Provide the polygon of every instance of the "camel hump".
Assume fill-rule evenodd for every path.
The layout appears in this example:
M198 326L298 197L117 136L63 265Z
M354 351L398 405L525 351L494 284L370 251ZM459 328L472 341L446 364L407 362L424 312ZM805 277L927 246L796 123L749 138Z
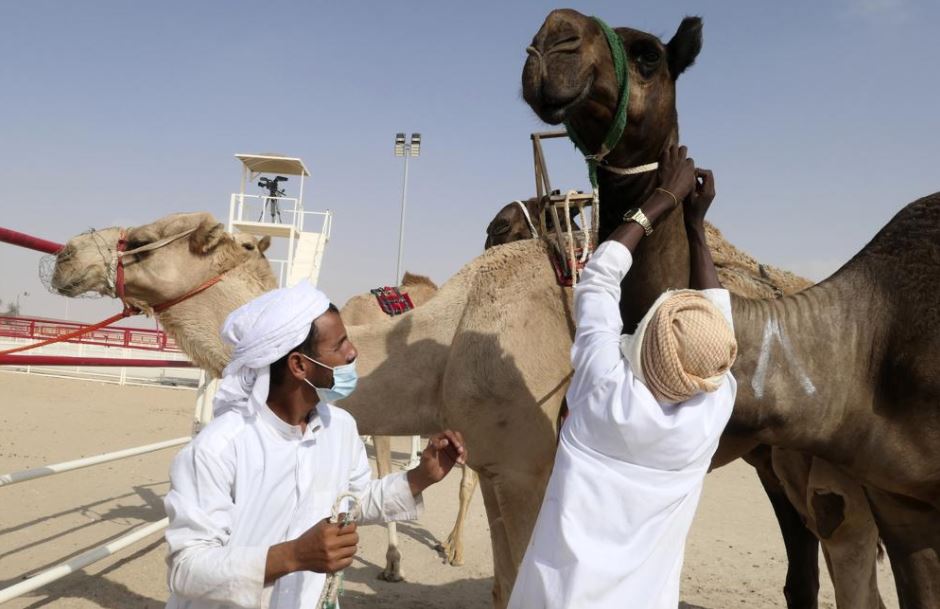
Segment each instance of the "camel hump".
M760 263L750 255L731 244L718 229L709 223L706 223L706 237L715 263L723 282L727 279L731 281L726 287L735 294L750 298L769 298L798 292L813 285L812 281L773 266Z
M439 288L428 276L419 275L406 271L402 279L401 285L402 287L417 286L427 286L436 290Z

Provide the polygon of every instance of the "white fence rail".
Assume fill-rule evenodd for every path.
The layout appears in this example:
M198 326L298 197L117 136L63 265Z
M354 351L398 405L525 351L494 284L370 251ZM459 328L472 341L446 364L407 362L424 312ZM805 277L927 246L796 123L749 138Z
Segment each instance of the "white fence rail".
M27 580L0 590L0 604L26 594L96 562L100 561L129 546L143 539L164 529L168 524L168 517L148 525L109 543L101 545L59 565L50 568L35 575Z
M179 438L142 446L56 464L52 464L6 474L0 475L0 487L78 469L157 451L188 443L191 439L190 435Z

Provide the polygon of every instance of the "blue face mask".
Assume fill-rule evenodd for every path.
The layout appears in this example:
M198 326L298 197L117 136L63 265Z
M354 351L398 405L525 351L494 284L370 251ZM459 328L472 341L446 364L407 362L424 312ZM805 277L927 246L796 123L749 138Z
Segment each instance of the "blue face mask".
M302 353L301 355L316 364L333 371L333 378L334 382L332 388L323 388L317 387L311 382L305 378L304 381L314 389L322 402L334 403L347 397L355 390L358 378L355 361L345 365L334 367L328 366Z

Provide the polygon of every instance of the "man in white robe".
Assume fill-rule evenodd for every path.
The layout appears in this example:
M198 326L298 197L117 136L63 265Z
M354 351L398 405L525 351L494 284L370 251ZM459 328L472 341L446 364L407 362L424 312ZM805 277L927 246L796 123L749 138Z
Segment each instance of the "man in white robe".
M530 543L518 573L509 605L510 609L677 609L685 540L698 503L705 475L732 410L737 385L728 371L735 353L729 293L721 288L704 237L704 214L714 195L711 172L699 171L703 183L696 188L695 170L684 148L668 150L660 162L661 187L642 206L640 215L628 211L624 223L595 251L575 289L576 331L572 352L573 378L566 397L570 413L561 430L555 463ZM703 292L667 294L658 300L632 337L621 337L620 286L632 263L632 252L657 221L690 195L685 211L692 261L691 285ZM715 371L697 375L682 369L689 352L706 362L720 362ZM697 336L716 336L715 342L681 343ZM671 347L671 362L662 360ZM660 334L649 340L651 330Z
M167 530L169 609L215 609L268 607L280 609L315 609L327 574L339 571L351 564L358 540L355 522L344 526L327 522L336 498L347 491L359 496L362 523L415 519L421 510L421 490L443 478L456 462L465 461L460 434L447 431L433 436L418 468L374 480L354 419L332 403L354 390L356 353L337 311L324 294L305 281L294 287L269 292L231 313L223 328L223 339L234 348L214 404L214 418L174 460L171 471L171 489L164 502L170 522Z

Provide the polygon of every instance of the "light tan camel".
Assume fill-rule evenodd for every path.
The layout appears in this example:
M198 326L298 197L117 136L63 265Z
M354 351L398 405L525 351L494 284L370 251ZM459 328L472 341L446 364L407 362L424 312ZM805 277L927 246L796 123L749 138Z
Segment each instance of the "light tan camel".
M454 526L446 541L439 546L451 565L458 566L463 564L463 546L462 531L470 501L477 484L476 474L468 466L463 466L459 494L459 507ZM341 309L341 315L345 323L351 325L365 325L383 320L388 316L378 304L373 293L352 296ZM438 287L430 278L406 272L399 287L402 293L407 293L415 307L422 305L437 293ZM405 575L401 565L402 556L398 546L397 530L396 523L388 523L389 546L386 555L386 566L378 577L391 582L403 581ZM391 470L391 451L390 436L373 436L377 468L379 477L385 477Z
M753 305L735 299L736 326L740 310L753 316L739 328L739 341L746 349L735 370L742 382L735 412L718 453L717 464L746 453L757 440L805 451L829 460L818 476L805 477L817 490L802 504L830 529L836 521L851 531L868 520L854 515L873 514L887 545L903 606L940 606L935 582L940 580L940 534L936 512L940 497L938 452L927 450L936 403L937 354L929 347L936 339L936 328L928 325L922 335L897 325L923 327L935 305L923 286L936 283L935 267L925 272L910 252L933 259L936 254L936 221L929 211L931 201L925 198L902 211L885 230L902 226L913 235L880 234L865 252L891 244L897 268L889 268L864 252L831 279L794 297ZM532 41L523 75L523 97L542 119L553 124L565 121L591 149L598 149L611 122L620 94L605 36L595 21L571 10L552 11ZM629 55L630 104L625 134L604 161L612 168L636 166L656 159L663 148L678 141L674 81L694 61L702 45L700 18L686 18L668 44L637 29L618 28L616 32ZM621 303L625 325L630 330L663 288L688 285L687 249L680 219L675 216L637 251L637 261L646 258L627 279L632 291ZM599 171L601 198L601 238L615 228L626 208L642 202L656 184L654 175L625 176L604 168ZM813 429L797 418L811 407L829 414ZM815 606L815 588L811 598L787 599L790 607ZM849 348L853 345L870 354L866 365ZM897 336L911 336L912 346L901 347ZM876 594L863 606L881 606ZM755 330L750 324L757 316L765 323ZM833 540L842 539L842 530L833 530ZM833 477L841 476L842 484L830 486ZM866 482L864 490L850 479ZM871 507L860 505L866 496ZM804 488L794 497L807 496Z
M532 527L553 460L558 410L570 375L568 356L572 335L570 290L558 287L540 241L502 246L471 262L443 286L435 298L410 313L365 326L348 326L350 338L358 347L361 379L356 392L342 404L356 417L361 433L388 435L430 434L448 424L463 432L470 455L470 466L486 478L481 483L493 540L498 604L503 604ZM244 250L206 214L178 214L128 231L128 238L135 247L199 227L188 239L177 241L140 259L128 259L125 272L127 300L145 309L183 293L227 269L224 281L157 316L163 326L198 364L217 375L229 357L219 338L219 330L229 311L274 286L270 268L258 253ZM56 266L52 285L66 296L91 291L112 295L108 282L108 269L121 229L111 228L80 235L69 241Z

